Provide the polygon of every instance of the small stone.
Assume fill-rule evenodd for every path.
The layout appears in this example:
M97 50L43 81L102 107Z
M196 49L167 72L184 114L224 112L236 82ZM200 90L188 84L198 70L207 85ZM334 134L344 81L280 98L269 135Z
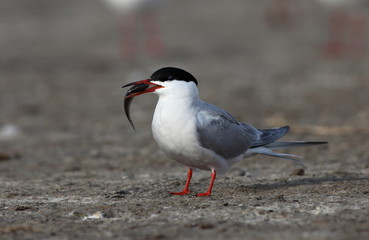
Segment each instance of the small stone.
M231 175L234 176L246 176L246 171L239 169L235 169L231 171Z
M12 159L12 156L6 153L1 153L0 151L0 161L7 161Z
M89 155L93 158L97 158L101 157L102 154L101 153L99 150L94 149L93 151L92 149L89 153Z
M13 124L6 124L0 128L0 140L12 140L20 136L21 134L20 128L17 126Z
M23 211L33 209L31 207L27 206L17 206L19 207L15 208L15 211Z
M94 214L83 217L82 220L91 220L100 219L104 219L106 216L106 214L100 211L95 212Z
M108 198L116 198L121 199L119 198L124 198L126 194L130 194L130 192L123 190L122 191L118 191L113 194L115 195L105 197Z
M85 214L77 211L75 211L71 213L71 215L79 218L82 218L86 216Z
M277 199L278 201L285 202L286 202L286 200L283 194L279 194L281 195L278 195L274 198Z
M200 229L210 229L214 228L214 224L207 222L201 222L203 223L199 223L198 226Z
M294 169L290 175L291 176L301 176L305 175L305 173L304 169L300 169L302 168L298 169Z

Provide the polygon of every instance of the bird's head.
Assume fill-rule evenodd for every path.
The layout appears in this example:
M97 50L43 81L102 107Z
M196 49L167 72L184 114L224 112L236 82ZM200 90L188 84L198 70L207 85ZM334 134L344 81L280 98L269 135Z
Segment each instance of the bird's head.
M127 92L124 99L125 112L133 128L135 128L131 120L129 112L129 107L134 97L146 93L152 92L157 94L161 96L165 95L169 95L174 97L187 96L197 95L197 85L198 83L196 79L193 75L186 71L178 68L172 67L165 67L156 71L147 79L134 82L127 84L122 87L123 88L131 86L131 87Z
M132 86L127 92L125 98L130 98L146 93L154 92L158 94L175 91L174 89L179 89L176 91L181 91L187 85L191 85L195 84L197 87L197 81L193 75L186 71L178 68L172 67L166 67L160 69L156 71L147 79L130 83L123 86L122 88Z

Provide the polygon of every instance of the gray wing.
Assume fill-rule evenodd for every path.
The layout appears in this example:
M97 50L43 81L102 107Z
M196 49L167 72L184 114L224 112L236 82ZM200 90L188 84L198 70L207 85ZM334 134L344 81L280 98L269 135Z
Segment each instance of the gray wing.
M254 142L258 140L261 132L255 128L249 125L237 122L230 114L213 105L203 102L200 110L197 114L196 119L197 130L200 143L203 147L211 150L226 159L236 157L244 153L252 146Z
M267 145L274 142L279 139L286 135L289 130L289 126L284 126L284 127L268 129L259 130L261 133L260 138L252 144L251 148L263 146Z

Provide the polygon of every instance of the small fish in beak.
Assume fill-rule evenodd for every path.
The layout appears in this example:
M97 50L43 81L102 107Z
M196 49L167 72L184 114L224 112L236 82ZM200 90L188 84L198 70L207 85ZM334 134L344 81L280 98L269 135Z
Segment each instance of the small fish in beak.
M129 88L125 95L124 102L124 107L125 113L133 129L136 130L132 120L130 116L130 106L135 96L150 92L154 92L157 89L163 87L161 86L150 82L150 79L146 79L141 81L133 82L123 86L122 88L129 87L127 86L131 86L133 87ZM154 87L149 88L151 84Z

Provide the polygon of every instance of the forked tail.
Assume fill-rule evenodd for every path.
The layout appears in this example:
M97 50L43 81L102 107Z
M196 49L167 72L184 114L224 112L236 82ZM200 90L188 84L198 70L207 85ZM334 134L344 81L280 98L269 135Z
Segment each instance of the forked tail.
M301 165L305 165L298 159L302 159L302 157L297 155L289 154L275 152L272 150L277 149L286 149L290 148L303 147L317 145L326 144L329 142L314 142L294 141L290 141L288 142L275 142L262 146L251 148L246 152L246 157L249 156L257 154L265 155L275 157L281 158L293 161L294 162Z

